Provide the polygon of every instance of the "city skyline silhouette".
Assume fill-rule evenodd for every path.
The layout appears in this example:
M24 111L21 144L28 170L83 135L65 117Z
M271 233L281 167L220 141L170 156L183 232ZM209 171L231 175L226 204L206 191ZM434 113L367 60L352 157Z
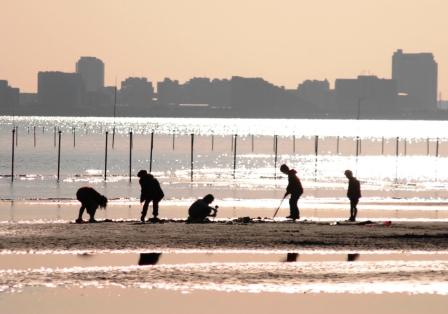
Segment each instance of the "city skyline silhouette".
M183 83L166 77L163 81L153 82L145 77L129 77L114 86L106 86L104 77L107 67L101 59L91 56L81 56L76 63L76 72L48 71L39 71L37 76L38 88L37 93L22 93L20 89L9 86L7 80L0 81L0 114L108 116L112 114L110 107L114 108L113 115L126 116L224 117L283 118L331 118L358 119L362 118L385 119L444 119L447 114L442 108L447 103L438 99L438 64L432 53L409 53L398 48L392 55L391 78L380 78L374 75L360 75L354 78L336 78L332 89L328 80L306 80L297 85L297 89L287 89L283 86L278 86L260 77L249 77L233 76L227 79L220 79L204 77L194 77Z

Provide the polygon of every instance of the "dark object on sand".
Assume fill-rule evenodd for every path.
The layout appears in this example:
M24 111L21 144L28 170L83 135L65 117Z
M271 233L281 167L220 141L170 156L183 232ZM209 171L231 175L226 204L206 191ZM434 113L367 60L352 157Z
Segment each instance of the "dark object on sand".
M140 178L139 181L141 188L140 203L144 203L143 206L140 219L143 224L148 210L149 204L152 200L153 204L153 219L158 219L159 203L164 196L164 194L157 179L155 179L153 175L146 172L146 170L140 170L137 175Z
M340 221L329 224L332 225L359 225L364 226L362 225L371 226L391 226L392 222L390 221L373 221L369 220L357 222L355 221L346 220L348 221Z
M253 219L248 216L244 216L246 217L240 217L234 220L233 221L237 223L241 223L245 224L252 223L253 221Z
M139 266L148 265L153 265L157 264L162 253L141 253L139 259L138 264Z
M85 209L90 217L89 222L96 222L94 217L97 209L99 207L103 209L106 208L108 202L107 198L99 193L94 189L90 187L82 187L77 190L76 196L77 200L81 202L81 209L80 207L78 218L76 219L76 223L83 223L82 216Z
M214 196L208 193L204 198L196 200L190 207L188 211L189 216L187 220L188 223L199 223L206 222L206 217L216 217L217 213L218 206L213 207L209 206L214 200Z

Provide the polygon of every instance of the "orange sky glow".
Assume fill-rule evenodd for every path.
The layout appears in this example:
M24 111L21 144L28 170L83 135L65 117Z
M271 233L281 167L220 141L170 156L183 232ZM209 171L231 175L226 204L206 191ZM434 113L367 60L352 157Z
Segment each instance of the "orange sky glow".
M371 74L390 79L392 53L399 48L407 52L432 52L439 66L439 90L444 98L448 98L448 41L445 32L448 28L448 1L440 0L316 0L312 1L290 0L229 0L223 1L201 0L80 0L76 1L64 0L2 0L0 15L0 79L7 79L11 85L27 92L35 92L37 87L37 72L41 70L74 71L76 62L80 56L95 56L103 60L106 66L106 84L113 85L116 77L119 82L129 76L144 76L155 82L167 77L184 81L193 77L229 78L234 75L249 77L262 77L277 85L294 88L305 79L328 79L333 87L334 78L350 78L362 74Z

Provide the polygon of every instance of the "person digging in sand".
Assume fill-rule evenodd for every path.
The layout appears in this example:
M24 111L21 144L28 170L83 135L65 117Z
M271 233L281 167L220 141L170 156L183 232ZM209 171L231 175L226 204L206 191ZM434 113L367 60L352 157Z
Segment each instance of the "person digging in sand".
M98 207L105 209L107 205L108 199L104 196L99 193L91 187L82 187L77 190L76 196L77 200L81 202L81 207L79 211L79 215L75 222L78 223L83 223L82 215L85 209L90 216L89 223L97 222L94 217Z
M218 206L212 207L210 205L214 200L214 196L208 193L204 198L196 200L190 207L188 211L189 216L186 222L193 223L199 223L206 222L208 217L216 217L217 213Z
M154 202L153 203L153 218L150 220L154 222L158 221L159 207L159 203L164 196L164 194L157 179L155 179L153 175L146 172L146 170L140 170L137 175L140 178L139 181L141 188L140 203L144 203L143 206L140 220L144 224L150 201Z
M354 177L352 171L347 169L344 173L347 178L349 181L347 193L347 197L349 198L350 202L350 218L347 220L352 222L356 221L357 211L357 205L361 196L360 182Z
M290 215L285 218L290 218L294 220L300 219L299 209L297 204L300 197L303 193L303 188L300 180L297 175L297 171L293 169L289 169L289 167L285 164L281 164L280 171L288 176L288 185L286 189L286 193L284 194L284 198L291 194L289 202L290 208Z

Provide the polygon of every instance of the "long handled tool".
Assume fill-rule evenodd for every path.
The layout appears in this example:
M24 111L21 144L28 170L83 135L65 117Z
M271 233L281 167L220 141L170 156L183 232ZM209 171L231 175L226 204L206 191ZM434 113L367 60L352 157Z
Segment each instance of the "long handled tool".
M283 202L286 197L287 196L284 196L281 201L273 216L273 218L275 218Z

